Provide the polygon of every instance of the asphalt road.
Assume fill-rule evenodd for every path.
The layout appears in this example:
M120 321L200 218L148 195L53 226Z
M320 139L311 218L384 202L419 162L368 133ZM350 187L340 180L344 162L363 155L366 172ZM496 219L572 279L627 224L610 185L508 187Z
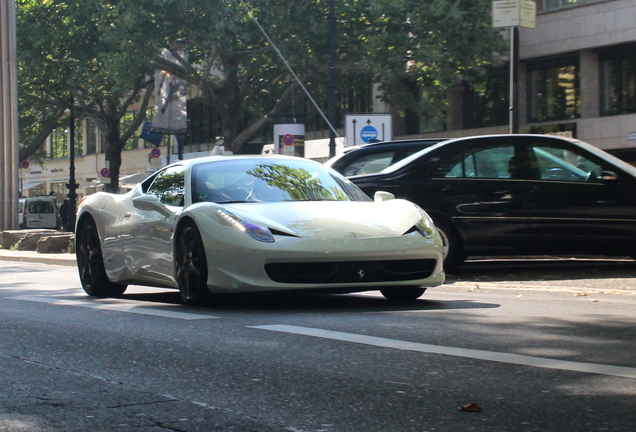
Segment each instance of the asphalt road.
M92 299L83 294L74 268L30 263L0 262L0 431L450 431L632 431L636 422L636 271L634 261L544 262L474 262L450 276L446 285L428 290L421 300L407 306L388 303L376 292L347 296L307 295L248 295L224 297L202 309L180 306L176 292L132 286L122 299ZM479 411L463 411L458 408L477 404Z

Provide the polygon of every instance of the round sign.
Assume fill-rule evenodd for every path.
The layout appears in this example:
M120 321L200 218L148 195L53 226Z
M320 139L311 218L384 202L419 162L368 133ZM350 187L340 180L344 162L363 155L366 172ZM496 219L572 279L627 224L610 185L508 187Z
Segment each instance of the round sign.
M368 126L363 127L360 132L360 136L365 143L370 143L368 142L372 139L377 139L378 135L378 132L376 128L372 126L368 125Z
M161 156L161 150L158 148L153 148L150 153L152 158L157 158Z
M25 169L29 168L30 165L28 160L24 160L20 162L20 164L21 168Z
M291 134L285 134L283 137L283 144L289 146L294 144L294 136Z
M110 175L110 170L108 168L104 168L100 171L100 175L105 178L108 178Z

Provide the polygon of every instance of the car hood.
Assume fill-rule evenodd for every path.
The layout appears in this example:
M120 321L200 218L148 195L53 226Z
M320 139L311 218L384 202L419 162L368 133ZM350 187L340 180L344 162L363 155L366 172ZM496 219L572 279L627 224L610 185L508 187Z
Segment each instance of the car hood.
M420 219L421 215L416 206L408 201L398 199L381 202L321 201L304 202L262 203L244 203L227 205L223 206L237 215L254 223L258 223L286 233L303 237L337 238L350 237L372 238L400 236L413 227Z

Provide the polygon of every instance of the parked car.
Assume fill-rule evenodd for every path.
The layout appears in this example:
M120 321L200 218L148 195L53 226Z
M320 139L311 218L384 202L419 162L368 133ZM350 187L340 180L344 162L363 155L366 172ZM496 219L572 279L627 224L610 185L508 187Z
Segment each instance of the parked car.
M337 171L346 176L379 172L391 165L423 149L446 139L447 138L429 138L427 139L405 140L378 142L351 147L346 148L343 153L332 158L325 162L325 166L329 167Z
M583 141L540 135L494 135L469 137L449 140L423 150L376 174L356 176L349 178L365 192L371 195L380 190L392 193L397 197L414 202L430 214L443 237L445 248L445 269L450 270L463 262L467 256L566 254L636 255L636 168Z
M286 156L234 157L217 156L180 161L166 167L122 195L99 192L84 198L79 206L76 229L76 253L81 283L86 293L92 296L118 296L125 291L127 283L178 288L185 304L196 304L206 301L210 293L227 293L288 290L308 290L340 293L379 290L389 299L408 300L421 296L427 287L441 284L444 279L442 242L428 215L412 203L402 200L384 200L381 193L374 202L344 177L314 161Z
M55 197L47 195L26 198L24 202L23 213L23 227L27 229L36 229L40 228L49 229L60 229L60 217Z

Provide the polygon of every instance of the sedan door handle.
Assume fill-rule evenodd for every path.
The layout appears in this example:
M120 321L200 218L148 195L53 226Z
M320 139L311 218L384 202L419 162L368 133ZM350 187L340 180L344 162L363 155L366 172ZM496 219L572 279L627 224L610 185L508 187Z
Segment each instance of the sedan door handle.
M132 213L130 212L126 212L124 215L124 219L130 219L132 217Z

